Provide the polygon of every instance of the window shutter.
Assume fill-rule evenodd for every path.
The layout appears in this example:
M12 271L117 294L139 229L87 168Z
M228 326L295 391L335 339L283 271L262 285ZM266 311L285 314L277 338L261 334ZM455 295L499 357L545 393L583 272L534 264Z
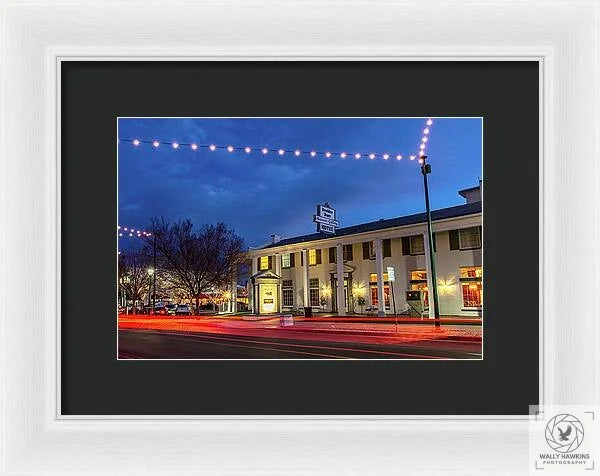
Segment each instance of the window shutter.
M273 256L268 256L268 269L271 270L273 269Z
M365 260L369 260L370 258L369 242L364 242L362 243L363 255L363 259Z
M437 234L435 233L433 233L433 251L435 252L437 251L436 242L436 238Z
M336 261L336 248L334 247L330 247L329 250L329 263L335 263Z
M402 237L402 255L410 255L410 237Z
M391 239L384 239L382 243L383 245L383 258L390 257L391 257Z
M450 250L459 250L459 231L457 230L450 230L449 232L449 236Z
M480 242L482 246L483 244L482 227L482 226L477 227L479 228Z
M294 267L295 265L295 253L290 253L290 267Z
M321 264L322 262L321 253L321 249L317 249L316 252L316 264Z
M300 255L300 266L303 266L304 265L303 260L304 253L301 250Z

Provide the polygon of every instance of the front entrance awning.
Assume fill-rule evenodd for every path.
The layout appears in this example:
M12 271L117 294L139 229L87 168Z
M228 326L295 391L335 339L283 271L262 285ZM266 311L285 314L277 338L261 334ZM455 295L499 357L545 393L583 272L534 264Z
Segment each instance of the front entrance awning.
M251 279L255 280L266 279L273 279L280 280L281 278L280 276L269 270L266 270L259 272L252 276L251 275Z

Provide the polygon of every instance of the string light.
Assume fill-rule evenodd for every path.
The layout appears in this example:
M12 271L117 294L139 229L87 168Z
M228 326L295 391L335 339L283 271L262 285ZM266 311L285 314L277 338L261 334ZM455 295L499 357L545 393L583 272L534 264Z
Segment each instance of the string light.
M173 149L177 149L187 147L194 151L204 148L212 152L218 149L224 149L231 153L237 150L243 151L249 155L253 150L260 151L263 155L267 155L270 151L277 152L278 156L283 156L288 152L297 158L304 154L314 157L320 156L328 158L337 157L344 159L350 155L347 151L337 152L330 151L320 152L316 150L310 150L260 147L262 148L253 148L249 146L241 147L236 147L233 145L225 145L189 143L171 142L170 144ZM418 153L414 155L406 155L412 160L424 156L433 122L431 118L426 119L426 127L422 130L423 134L418 149ZM135 138L133 139L119 139L119 141L130 142L136 147L146 143L151 144L154 148L158 148L162 144L169 144L169 142L162 142L158 140L147 140ZM403 158L403 154L396 154L392 155L388 152L379 154L374 152L368 154L369 159L373 160L379 158L387 160L394 155L399 162ZM356 160L362 158L362 153L357 152L352 154Z
M419 163L423 164L424 162L425 151L429 138L430 130L430 126L432 126L433 122L432 118L428 118L426 122L427 127L423 131L424 136L422 137L421 142L419 146L419 150L418 154L419 158ZM411 161L413 158L411 155Z
M118 225L117 228L118 233L119 237L123 237L123 236L127 235L130 237L139 237L137 238L153 236L150 232L149 232L141 230L137 230L131 227L127 227Z

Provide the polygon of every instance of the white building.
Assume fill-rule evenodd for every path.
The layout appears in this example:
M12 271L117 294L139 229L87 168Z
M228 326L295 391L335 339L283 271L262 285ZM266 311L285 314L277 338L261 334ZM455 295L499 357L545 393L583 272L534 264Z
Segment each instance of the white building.
M426 219L425 213L411 215L336 229L335 234L317 233L279 240L277 236L270 245L247 252L252 264L249 304L255 314L264 314L297 311L309 306L314 311L332 312L341 315L367 313L382 316L406 310L408 306L405 296L407 290L422 290L429 315L433 315L433 306L429 304L427 290L431 288ZM458 192L468 202L463 205L432 211L435 255L440 312L441 316L481 317L483 304L482 281L482 213L481 190L479 186ZM390 283L387 271L388 267L394 267L395 280Z

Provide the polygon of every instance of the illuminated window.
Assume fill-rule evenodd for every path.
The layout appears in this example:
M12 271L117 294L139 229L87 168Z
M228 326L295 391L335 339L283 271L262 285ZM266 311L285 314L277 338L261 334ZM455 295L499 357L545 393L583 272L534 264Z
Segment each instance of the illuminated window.
M478 266L475 266L471 267L461 267L460 270L460 278L481 278L482 276L482 267Z
M317 263L317 250L315 249L311 249L308 251L309 259L309 265L316 265Z
M282 267L284 268L288 268L291 266L290 262L291 262L289 253L285 254L283 254L281 260L282 258Z
M260 258L260 271L269 269L269 257L267 256L263 256L261 257Z
M459 244L461 250L481 248L481 240L480 231L479 227L472 227L472 228L459 229Z
M410 253L411 255L415 255L424 254L425 250L424 249L424 239L423 235L415 235L410 237Z
M379 303L378 302L378 288L374 286L375 287L371 287L371 305L375 307L378 307ZM384 286L384 290L385 306L388 309L390 309L390 290L389 286Z
M412 270L410 277L410 290L420 290L424 291L424 304L425 308L428 308L428 291L427 272L424 270Z
M293 285L292 280L282 280L282 305L285 307L293 307L294 303L293 289Z
M424 270L414 270L416 271L411 271L411 281L414 280L421 280L426 281L427 279L427 272Z
M463 306L467 308L481 308L483 300L482 285L482 266L474 266L470 267L460 267L460 278L463 300Z
M370 283L377 283L377 274L375 273L371 273L370 276ZM384 282L387 282L389 280L388 277L388 273L383 273L383 278Z
M482 296L482 282L472 282L470 283L461 283L463 299L463 303L464 307L471 308L481 308L483 299Z
M316 307L320 306L319 280L318 278L311 278L309 281L309 298L311 307Z

